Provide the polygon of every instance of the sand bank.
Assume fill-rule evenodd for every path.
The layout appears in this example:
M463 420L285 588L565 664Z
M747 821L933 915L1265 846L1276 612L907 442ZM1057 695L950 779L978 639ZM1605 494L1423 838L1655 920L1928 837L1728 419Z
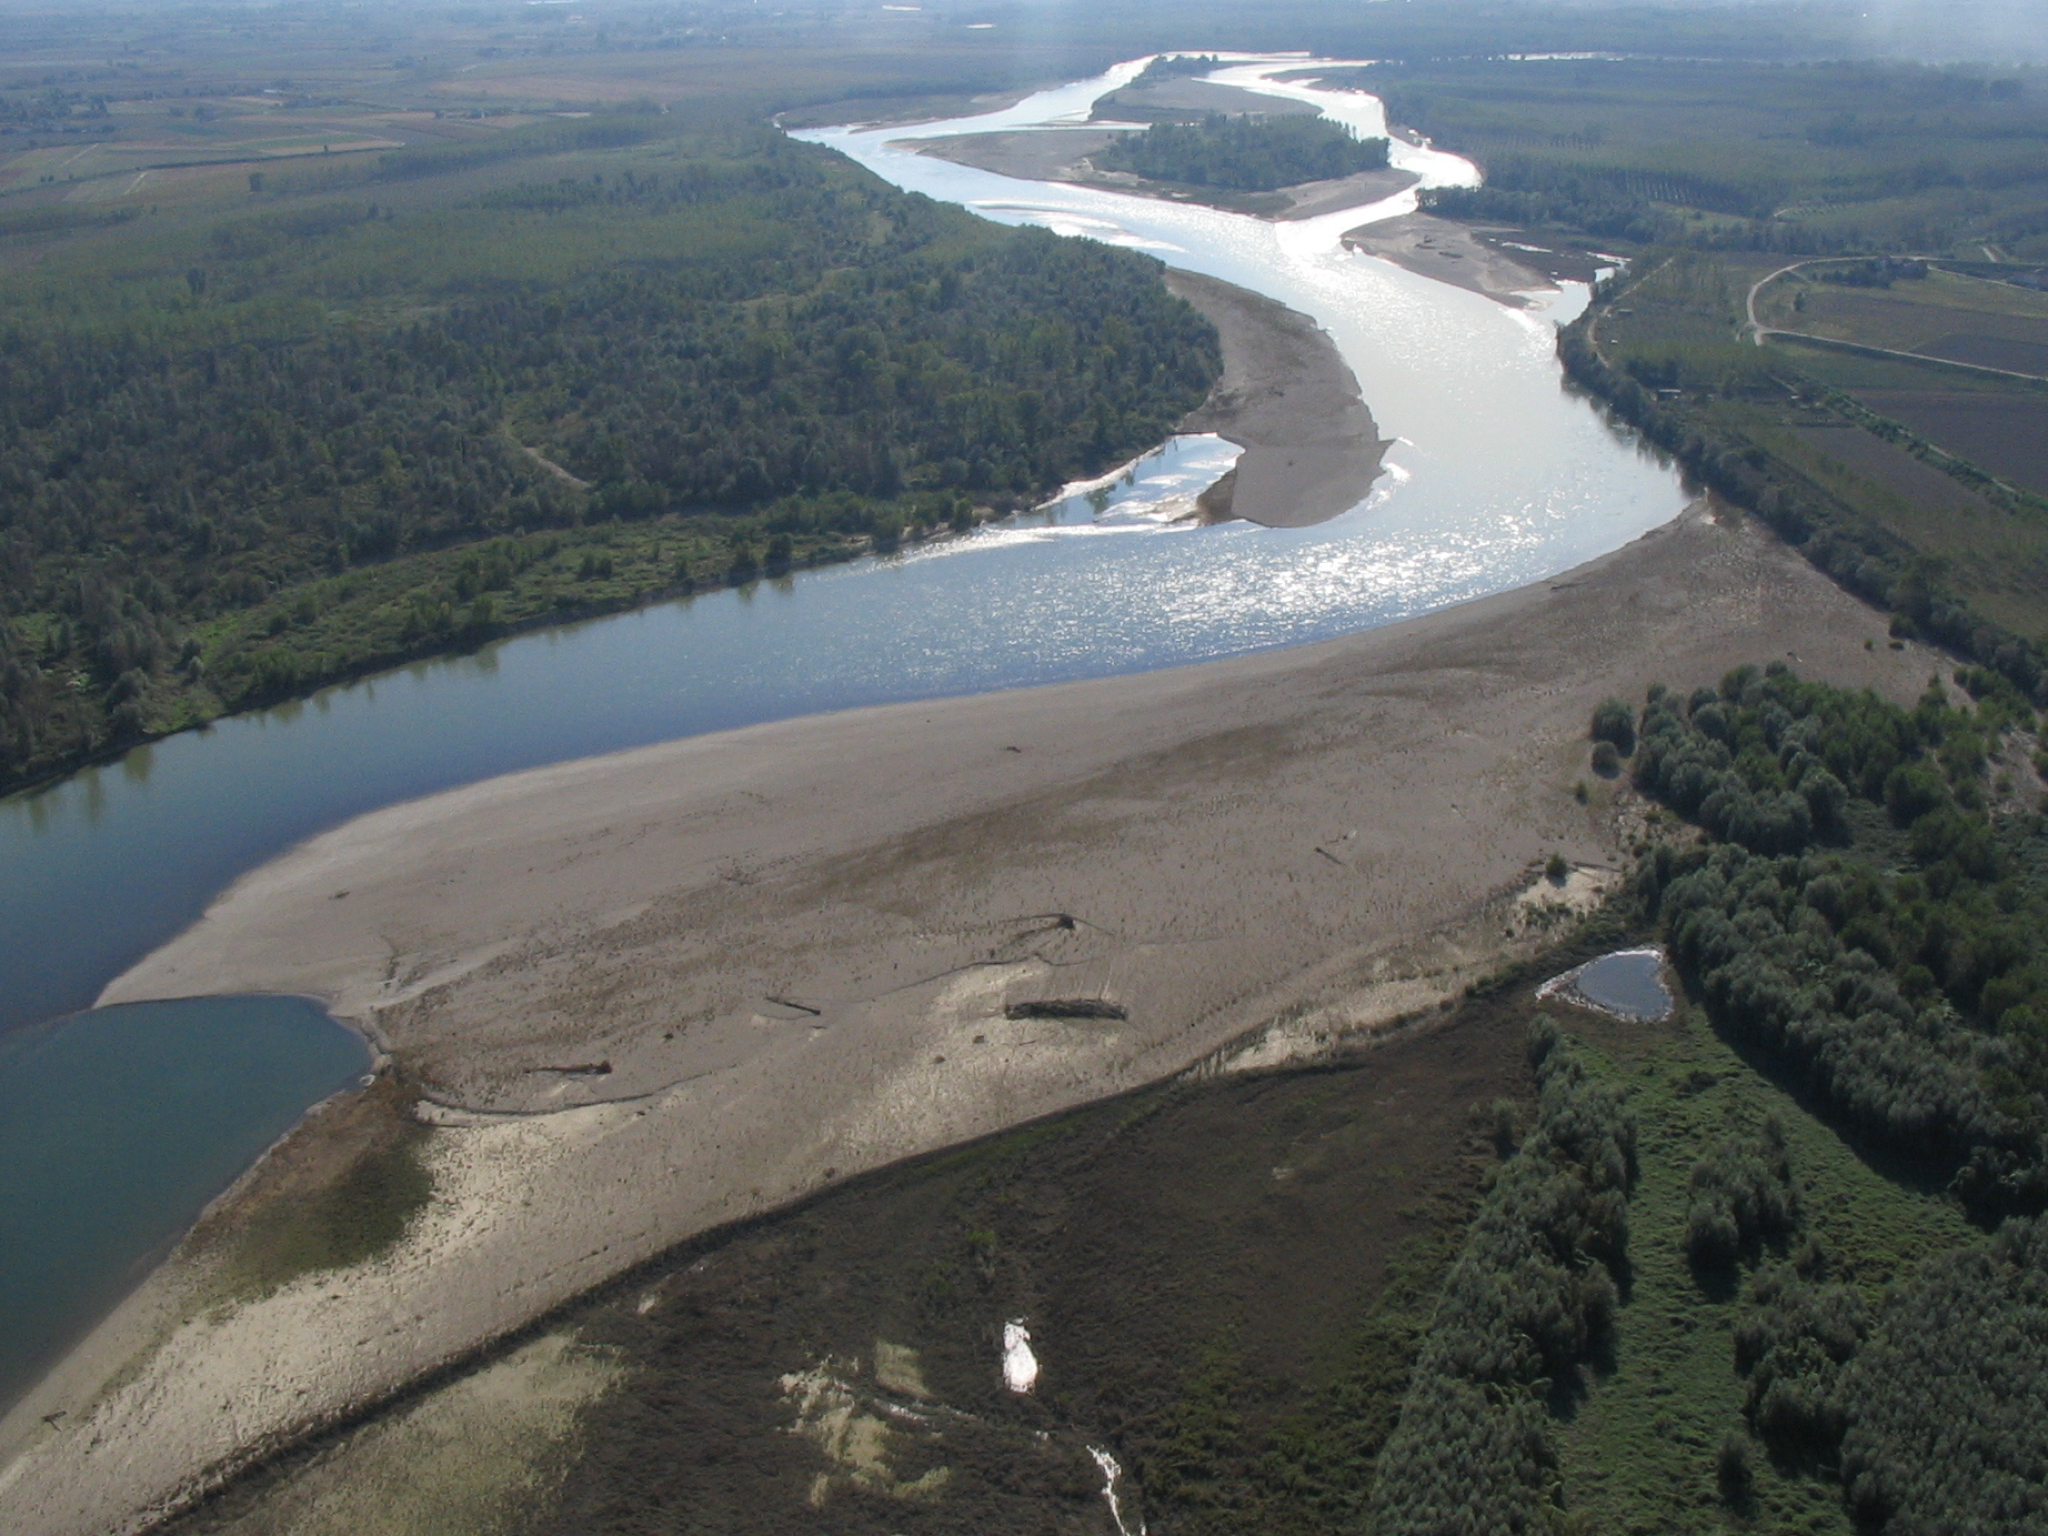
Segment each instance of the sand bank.
M1349 230L1343 237L1347 247L1394 262L1415 273L1474 291L1508 304L1523 305L1525 292L1553 288L1550 278L1478 239L1467 226L1422 212Z
M1219 329L1225 368L1205 404L1181 423L1183 432L1213 432L1246 448L1238 463L1201 502L1205 515L1218 519L1233 516L1274 527L1305 527L1342 513L1365 499L1389 443L1381 440L1355 378L1328 336L1307 316L1243 288L1198 274L1168 271L1168 289L1195 306Z
M265 1448L348 1413L690 1233L786 1202L831 1179L1181 1070L1277 1018L1372 1024L1375 994L1424 1002L1488 956L1481 942L1553 849L1590 868L1620 861L1604 788L1579 805L1588 712L1602 696L1718 677L1730 664L1793 654L1811 672L1908 698L1925 682L1928 653L1886 649L1882 620L1751 526L1696 513L1567 576L1374 632L1189 669L784 722L524 773L374 813L324 835L238 881L193 928L107 988L103 1002L235 989L310 992L376 1032L431 1095L433 1201L396 1250L359 1270L306 1277L258 1300L210 1307L192 1254L150 1284L0 1425L0 1523L17 1536L82 1536L128 1529ZM1122 1019L1012 1018L1012 1005L1067 997L1114 1001Z

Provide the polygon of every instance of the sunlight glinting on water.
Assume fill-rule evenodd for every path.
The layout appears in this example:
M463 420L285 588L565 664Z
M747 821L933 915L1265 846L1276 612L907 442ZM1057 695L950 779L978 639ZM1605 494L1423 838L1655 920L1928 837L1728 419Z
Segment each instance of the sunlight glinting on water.
M1345 231L1414 210L1412 189L1365 207L1280 224L1205 207L1074 185L1017 181L900 147L903 141L1084 123L1091 102L1135 76L1143 59L980 117L899 127L814 130L798 135L840 150L898 186L971 207L985 216L1149 251L1169 263L1263 291L1314 317L1339 345L1386 437L1388 472L1364 506L1318 529L1267 532L1247 541L1211 528L1187 536L1220 543L1215 559L1119 550L1146 568L1119 571L1155 622L1172 629L1194 616L1234 650L1397 618L1556 572L1667 520L1682 502L1671 474L1642 456L1616 451L1610 430L1589 408L1561 393L1554 355L1554 325L1583 306L1584 289L1542 293L1530 310L1517 310L1345 249ZM1228 55L1215 80L1310 104L1368 136L1386 131L1378 99L1270 78L1307 65L1306 57ZM1390 160L1433 186L1473 184L1478 174L1466 160L1394 138ZM1081 579L1097 587L1112 573L1097 569ZM1003 532L984 535L991 550L1007 541Z
M1263 530L1239 522L1203 527L1184 515L1236 452L1214 438L1184 438L1060 504L962 538L506 640L179 735L0 809L0 1029L82 1006L118 971L183 927L233 878L317 830L382 805L545 763L810 712L1130 672L1341 634L1542 578L1617 547L1676 514L1680 484L1561 387L1552 324L1585 300L1579 289L1521 311L1345 249L1340 236L1367 216L1358 210L1281 225L1194 205L1001 177L891 146L901 138L1085 120L1095 98L1139 73L1140 59L975 120L880 130L833 129L802 135L840 148L891 181L1011 224L1039 223L1115 241L1271 296L1317 319L1353 369L1389 447L1384 471L1360 507L1315 529ZM1233 58L1230 73L1376 129L1380 107L1372 98L1262 79L1309 60ZM1471 179L1465 161L1397 142L1392 157L1439 183Z

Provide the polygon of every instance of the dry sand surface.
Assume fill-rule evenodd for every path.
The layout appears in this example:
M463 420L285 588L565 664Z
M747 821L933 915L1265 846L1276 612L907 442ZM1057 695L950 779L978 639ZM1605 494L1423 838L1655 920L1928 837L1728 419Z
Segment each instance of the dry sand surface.
M1279 1020L1337 1031L1429 1003L1494 955L1538 864L1554 849L1591 871L1619 861L1605 789L1578 805L1588 712L1603 696L1717 678L1732 663L1792 655L1812 673L1909 697L1925 682L1928 653L1886 649L1881 620L1751 526L1698 512L1567 576L1378 631L1180 670L779 723L524 773L364 816L242 878L192 929L106 989L105 1002L215 991L309 992L378 1035L431 1094L433 1202L394 1252L357 1271L309 1276L259 1300L203 1307L203 1254L167 1267L0 1426L0 1525L15 1536L94 1536L128 1529L268 1446L356 1409L690 1233L786 1202L834 1178L1177 1072ZM1116 1003L1124 1019L1033 1018L1023 1005L1075 997Z
M1269 526L1306 527L1345 512L1365 499L1386 449L1356 381L1328 336L1307 316L1243 288L1197 274L1169 270L1165 279L1170 290L1196 307L1218 328L1225 368L1204 405L1179 424L1184 432L1214 432L1246 448L1235 467L1201 501L1204 514L1216 519L1234 516Z
M1552 288L1550 278L1478 240L1467 226L1423 213L1416 213L1350 230L1343 238L1348 247L1392 261L1418 274L1479 292L1506 303L1521 304L1523 292Z
M987 132L895 141L896 146L1009 177L1027 180L1089 181L1097 175L1086 160L1129 129L1046 129Z

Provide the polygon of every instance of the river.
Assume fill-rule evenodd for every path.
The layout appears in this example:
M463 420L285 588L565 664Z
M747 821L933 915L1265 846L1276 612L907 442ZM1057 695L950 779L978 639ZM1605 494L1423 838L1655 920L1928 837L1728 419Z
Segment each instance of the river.
M1288 224L1087 188L1017 181L892 147L891 139L1073 120L1140 69L1140 60L983 117L909 129L806 132L899 186L965 205L990 218L1105 239L1273 296L1323 324L1354 371L1390 448L1386 472L1365 504L1317 528L1188 527L1143 512L1219 473L1231 454L1213 440L1188 440L1141 466L1133 483L1074 498L1065 509L880 558L513 639L468 656L418 665L164 741L0 807L0 1031L85 1008L113 976L190 923L233 878L321 829L383 805L536 765L809 712L1143 670L1337 635L1543 578L1625 543L1676 514L1685 499L1677 478L1562 387L1552 328L1585 301L1576 289L1521 311L1344 250L1338 236L1369 216L1360 210ZM1369 133L1382 128L1376 100L1264 80L1292 59L1238 62L1217 78L1307 99ZM1395 140L1394 161L1439 184L1473 177L1465 161ZM0 1199L38 1199L9 1166ZM1386 216L1413 208L1406 193L1371 211Z

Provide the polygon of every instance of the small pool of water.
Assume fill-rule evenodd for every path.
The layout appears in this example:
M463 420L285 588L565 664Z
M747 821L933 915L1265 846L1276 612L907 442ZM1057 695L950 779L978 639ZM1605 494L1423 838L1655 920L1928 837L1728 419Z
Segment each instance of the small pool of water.
M0 1409L8 1404L115 1303L203 1210L313 1105L363 1079L372 1062L364 1041L304 998L246 996L140 1003L75 1014L0 1039L0 1266Z
M1669 1016L1674 1001L1661 976L1665 957L1659 949L1649 948L1615 952L1598 958L1547 983L1539 995L1560 995L1626 1019L1651 1023Z

